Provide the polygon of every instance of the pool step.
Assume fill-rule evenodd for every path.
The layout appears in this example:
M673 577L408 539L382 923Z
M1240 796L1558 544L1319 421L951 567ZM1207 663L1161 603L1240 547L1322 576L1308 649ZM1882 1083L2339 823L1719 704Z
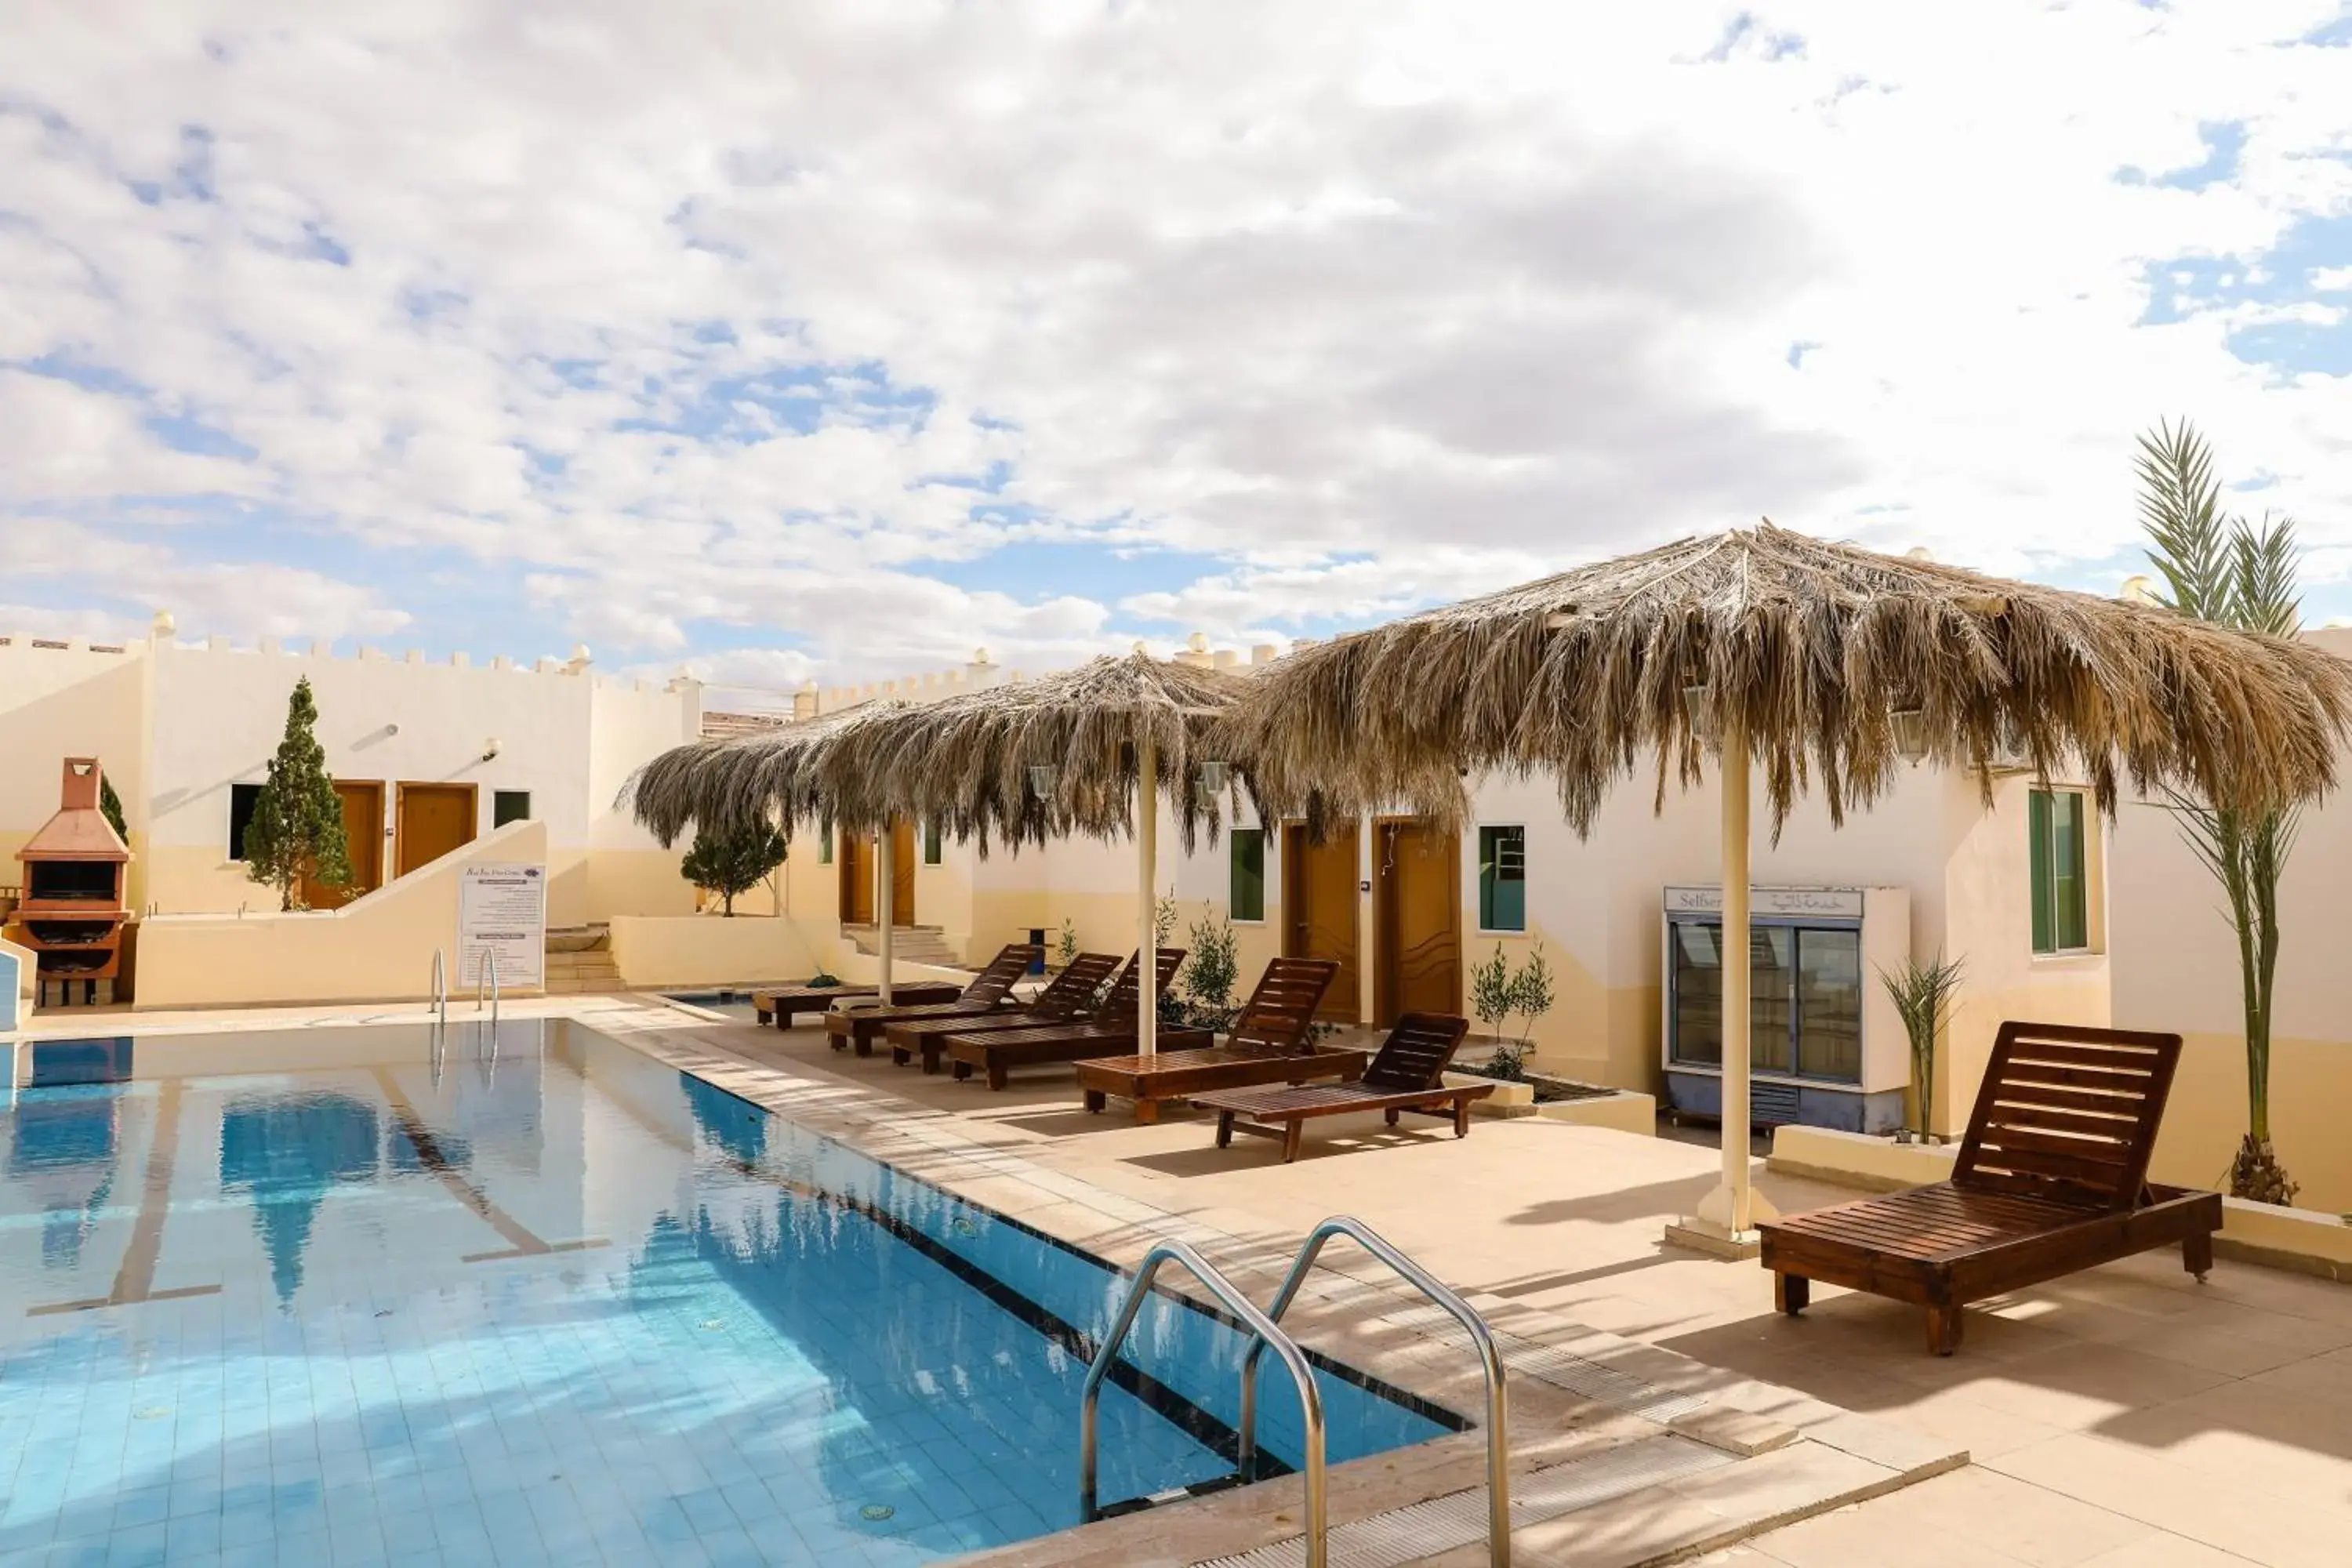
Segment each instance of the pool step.
M893 961L955 968L962 967L962 959L947 945L941 926L898 926L893 939ZM840 930L862 955L879 956L879 931L877 926L845 924Z

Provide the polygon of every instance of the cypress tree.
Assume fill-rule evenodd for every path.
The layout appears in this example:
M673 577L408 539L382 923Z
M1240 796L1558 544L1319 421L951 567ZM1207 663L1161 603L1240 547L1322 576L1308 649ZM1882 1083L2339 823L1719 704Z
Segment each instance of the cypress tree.
M291 694L283 738L268 767L267 781L257 797L244 844L249 878L281 891L281 910L295 910L305 874L328 886L342 886L352 878L341 803L326 768L323 751L314 733L318 710L308 679L302 678Z
M118 836L128 844L128 832L122 805L110 779L100 770L100 809L102 815Z

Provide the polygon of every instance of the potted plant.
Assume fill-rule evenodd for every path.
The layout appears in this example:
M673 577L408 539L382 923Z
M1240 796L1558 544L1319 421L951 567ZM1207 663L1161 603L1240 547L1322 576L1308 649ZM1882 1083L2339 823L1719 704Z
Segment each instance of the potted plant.
M1935 1142L1932 1113L1935 1069L1938 1037L1947 1022L1963 974L1963 960L1947 960L1940 952L1928 964L1909 959L1893 974L1881 968L1879 977L1903 1022L1908 1037L1920 1142ZM1897 1130L1896 1142L1909 1142L1913 1132L1908 1128Z

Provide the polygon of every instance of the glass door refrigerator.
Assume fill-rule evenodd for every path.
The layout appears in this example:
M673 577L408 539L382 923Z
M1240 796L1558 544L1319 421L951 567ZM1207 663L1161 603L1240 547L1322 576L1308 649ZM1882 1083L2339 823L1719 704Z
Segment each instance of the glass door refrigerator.
M1874 1134L1902 1126L1909 1069L1908 1039L1877 975L1898 968L1909 954L1910 920L1906 889L1758 888L1750 893L1750 1116L1759 1127L1797 1123ZM1722 1112L1722 892L1716 887L1670 887L1664 890L1663 964L1663 1066L1668 1105L1678 1113L1719 1118Z

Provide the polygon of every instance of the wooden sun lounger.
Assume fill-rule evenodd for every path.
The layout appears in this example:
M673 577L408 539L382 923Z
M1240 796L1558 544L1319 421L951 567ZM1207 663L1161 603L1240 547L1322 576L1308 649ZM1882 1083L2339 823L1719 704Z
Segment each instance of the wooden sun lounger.
M877 986L863 983L846 983L834 986L790 985L755 991L752 995L757 1022L763 1026L772 1021L779 1028L791 1028L796 1015L803 1013L825 1013L838 1000L878 995ZM894 996L900 1004L916 1005L950 1002L961 994L961 988L947 982L919 982L894 986Z
M1355 1079L1365 1070L1366 1054L1359 1049L1318 1049L1312 1040L1316 1012L1338 969L1329 960L1286 957L1270 962L1223 1045L1192 1049L1160 1049L1150 1058L1131 1055L1080 1060L1076 1070L1087 1111L1101 1112L1112 1095L1132 1101L1137 1121L1155 1122L1161 1101L1185 1099L1205 1091L1273 1084L1299 1084L1318 1079Z
M1072 1062L1102 1054L1135 1041L1139 984L1136 959L1131 957L1106 1003L1088 1020L1010 1030L950 1034L942 1042L955 1078L961 1080L982 1071L991 1089L1003 1089L1012 1068ZM1157 951L1157 994L1164 994L1185 956L1182 949L1162 948ZM1214 1039L1208 1030L1168 1030L1159 1036L1176 1047L1207 1046Z
M990 1032L1074 1021L1092 1014L1097 994L1121 965L1115 954L1080 953L1030 1003L981 1016L923 1017L894 1019L883 1031L894 1065L906 1066L919 1053L925 1074L940 1071L944 1041L950 1034L982 1030Z
M2204 1279L2223 1212L2219 1194L2147 1184L2146 1173L2182 1046L2179 1035L2009 1022L1999 1034L1951 1180L1763 1224L1761 1262L1775 1274L1776 1306L1792 1317L1803 1310L1815 1279L1926 1307L1927 1348L1945 1356L1958 1348L1965 1303L2022 1288L2148 1249L2179 1243L2186 1268Z
M1409 1014L1401 1018L1356 1083L1248 1089L1196 1096L1194 1106L1218 1111L1217 1147L1228 1147L1235 1131L1281 1140L1285 1163L1297 1160L1307 1121L1319 1117L1379 1110L1392 1128L1405 1112L1452 1119L1457 1138L1467 1136L1472 1104L1496 1092L1496 1083L1454 1088L1444 1084L1442 1077L1466 1033L1468 1021L1454 1015Z
M951 1001L925 1005L904 1005L831 1012L826 1016L827 1039L835 1050L854 1045L858 1056L871 1055L872 1043L890 1022L918 1016L978 1016L1009 1005L1012 988L1044 954L1042 947L1031 944L1009 944Z

